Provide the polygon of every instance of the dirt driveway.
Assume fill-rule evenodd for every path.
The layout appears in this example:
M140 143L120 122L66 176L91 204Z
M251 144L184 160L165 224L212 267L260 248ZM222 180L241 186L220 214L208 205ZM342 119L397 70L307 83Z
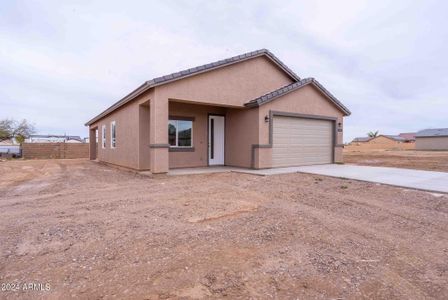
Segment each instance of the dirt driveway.
M344 151L344 162L354 164L369 166L376 166L393 167L437 171L448 172L448 151L424 151L406 150L402 151L390 150L386 151L365 151L361 152L349 151Z
M147 299L196 298L321 299L352 298L448 299L448 196L339 179L300 174L279 175L267 177L230 173L170 177L160 176L152 178L113 169L82 160L0 162L0 283L19 283L20 291L0 291L0 298L29 298L37 297L57 299L75 298L82 299L112 298ZM45 291L23 290L22 283L50 284Z

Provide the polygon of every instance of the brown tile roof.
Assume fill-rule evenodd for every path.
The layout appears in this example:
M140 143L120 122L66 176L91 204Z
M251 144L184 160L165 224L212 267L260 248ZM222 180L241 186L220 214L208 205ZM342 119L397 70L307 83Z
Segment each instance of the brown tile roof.
M415 141L415 139L416 133L400 133L399 136L409 141Z
M85 125L90 125L120 107L132 100L139 95L150 88L195 75L240 62L260 56L265 56L271 60L293 79L295 81L300 81L300 77L296 74L271 52L267 48L254 51L229 58L192 68L159 77L154 78L144 83L132 92L120 100L92 119L88 121Z

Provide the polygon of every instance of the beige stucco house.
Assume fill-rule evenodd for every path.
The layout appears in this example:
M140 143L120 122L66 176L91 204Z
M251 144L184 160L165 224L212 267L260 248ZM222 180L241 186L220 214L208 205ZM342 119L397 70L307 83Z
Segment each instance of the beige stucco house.
M439 128L437 129L427 129L420 131L416 134L416 150L448 150L448 128Z
M149 170L154 173L165 173L171 168L194 167L222 165L250 168L265 168L342 162L343 118L351 112L314 78L301 79L268 50L263 49L154 79L146 82L128 95L86 123L90 130L90 158L103 162L139 170Z
M359 151L382 150L410 150L415 148L415 143L410 139L403 137L399 135L380 135L376 137L360 137L356 138L349 144L345 148L346 151Z

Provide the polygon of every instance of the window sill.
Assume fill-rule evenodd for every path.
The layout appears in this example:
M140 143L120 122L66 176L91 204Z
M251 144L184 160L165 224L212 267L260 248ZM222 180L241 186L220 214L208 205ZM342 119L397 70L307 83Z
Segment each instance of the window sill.
M193 152L195 151L194 147L169 147L169 152Z

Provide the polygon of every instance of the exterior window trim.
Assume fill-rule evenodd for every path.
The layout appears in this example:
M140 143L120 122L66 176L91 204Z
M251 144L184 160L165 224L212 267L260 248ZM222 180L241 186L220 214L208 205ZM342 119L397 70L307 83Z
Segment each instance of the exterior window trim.
M115 149L116 147L116 121L112 121L111 123L110 138L110 145L111 149Z
M102 141L101 139L102 145L102 149L106 149L106 125L102 125Z
M169 145L169 148L174 149L194 149L193 136L194 118L188 117L174 117L170 116L168 121L171 122L175 122L176 124L176 145ZM191 145L189 146L178 146L178 129L177 122L180 121L190 121L192 125L191 128Z

